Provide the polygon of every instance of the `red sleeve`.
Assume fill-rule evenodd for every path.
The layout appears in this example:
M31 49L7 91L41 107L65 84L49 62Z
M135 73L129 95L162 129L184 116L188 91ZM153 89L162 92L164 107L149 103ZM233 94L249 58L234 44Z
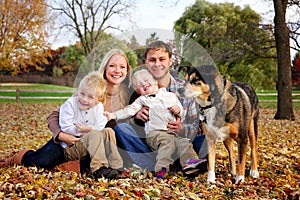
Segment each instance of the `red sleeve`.
M61 129L59 125L59 107L51 113L50 114L47 118L47 123L49 128L53 135L53 138L55 143L59 143L60 141L58 140L58 136L61 131Z

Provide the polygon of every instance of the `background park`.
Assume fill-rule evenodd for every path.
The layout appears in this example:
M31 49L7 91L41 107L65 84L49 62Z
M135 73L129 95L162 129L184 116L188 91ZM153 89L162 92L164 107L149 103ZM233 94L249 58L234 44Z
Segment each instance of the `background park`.
M299 0L265 0L273 9L266 7L266 12L272 12L275 18L270 22L249 6L242 7L233 3L214 3L210 1L198 0L186 8L180 17L174 21L171 37L165 37L167 32L154 29L140 30L131 32L129 28L133 22L135 1L131 0L80 1L74 0L6 0L1 2L0 39L0 159L25 148L37 149L52 137L47 125L46 117L72 94L77 81L89 71L96 70L104 54L112 48L121 48L126 52L133 68L143 64L144 47L153 40L164 40L174 47L173 68L175 72L180 66L190 66L213 61L222 75L233 81L241 81L249 83L255 88L259 96L261 111L260 110L258 145L260 178L256 180L247 176L244 184L234 184L233 177L229 176L229 162L227 152L220 141L217 145L217 184L206 184L206 174L200 175L194 179L188 179L179 172L170 174L170 178L165 180L157 180L139 168L131 169L130 178L110 181L105 179L96 181L84 174L54 169L50 171L32 167L26 168L21 166L0 169L0 199L120 199L295 199L299 199L300 167L300 81L300 31ZM53 49L49 39L52 32L66 31L75 36L73 44ZM204 49L206 53L200 54L193 48L181 48L192 41ZM177 4L179 0L171 0L164 3L171 8ZM250 162L250 151L248 153L246 169L249 174ZM296 13L292 19L287 18L285 14L292 11Z

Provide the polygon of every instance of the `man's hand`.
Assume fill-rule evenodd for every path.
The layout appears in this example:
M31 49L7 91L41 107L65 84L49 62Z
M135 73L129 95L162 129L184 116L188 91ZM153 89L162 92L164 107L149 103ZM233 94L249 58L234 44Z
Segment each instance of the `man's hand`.
M147 122L149 119L149 107L144 106L144 107L139 110L135 116L135 118L140 120L144 122Z
M181 123L180 118L176 118L176 121L169 121L168 126L167 125L168 130L177 134L181 131L183 130L183 125Z
M72 145L76 143L76 142L80 140L80 138L78 138L72 135L62 132L60 132L58 136L58 139L63 142L64 142L68 145Z

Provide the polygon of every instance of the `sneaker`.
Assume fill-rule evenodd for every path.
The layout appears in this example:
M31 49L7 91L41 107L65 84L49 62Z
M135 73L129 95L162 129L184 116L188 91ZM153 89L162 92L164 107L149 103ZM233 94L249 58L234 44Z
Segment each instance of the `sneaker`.
M167 173L166 170L167 172L166 168L162 168L162 170L157 172L156 174L156 178L160 179L164 179L166 176Z
M116 179L119 174L118 170L106 167L105 168L104 166L100 168L93 173L93 175L95 178L96 179L104 177L104 178L111 179Z
M183 172L188 175L191 174L193 174L200 171L204 173L206 170L207 172L207 159L205 158L201 159L189 159L185 164L183 168Z

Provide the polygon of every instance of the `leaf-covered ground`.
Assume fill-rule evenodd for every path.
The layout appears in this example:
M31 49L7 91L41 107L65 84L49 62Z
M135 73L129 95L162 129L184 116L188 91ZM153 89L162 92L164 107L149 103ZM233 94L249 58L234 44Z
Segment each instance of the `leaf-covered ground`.
M250 158L248 151L245 184L233 184L234 177L229 176L229 164L226 151L222 144L218 143L216 172L217 176L217 184L206 184L206 174L200 175L194 179L188 179L179 172L170 175L169 179L159 180L138 170L132 172L130 178L114 180L110 181L103 179L97 181L85 175L80 175L76 173L56 169L49 171L32 167L28 168L20 166L0 169L0 199L124 199L241 199L299 199L300 167L300 110L295 110L296 121L278 120L273 120L276 109L262 108L259 123L259 132L258 145L260 178L255 180L248 176L249 172ZM0 108L0 158L8 156L21 149L28 148L37 149L52 136L46 125L46 117L58 105L52 104L25 104L1 103Z

